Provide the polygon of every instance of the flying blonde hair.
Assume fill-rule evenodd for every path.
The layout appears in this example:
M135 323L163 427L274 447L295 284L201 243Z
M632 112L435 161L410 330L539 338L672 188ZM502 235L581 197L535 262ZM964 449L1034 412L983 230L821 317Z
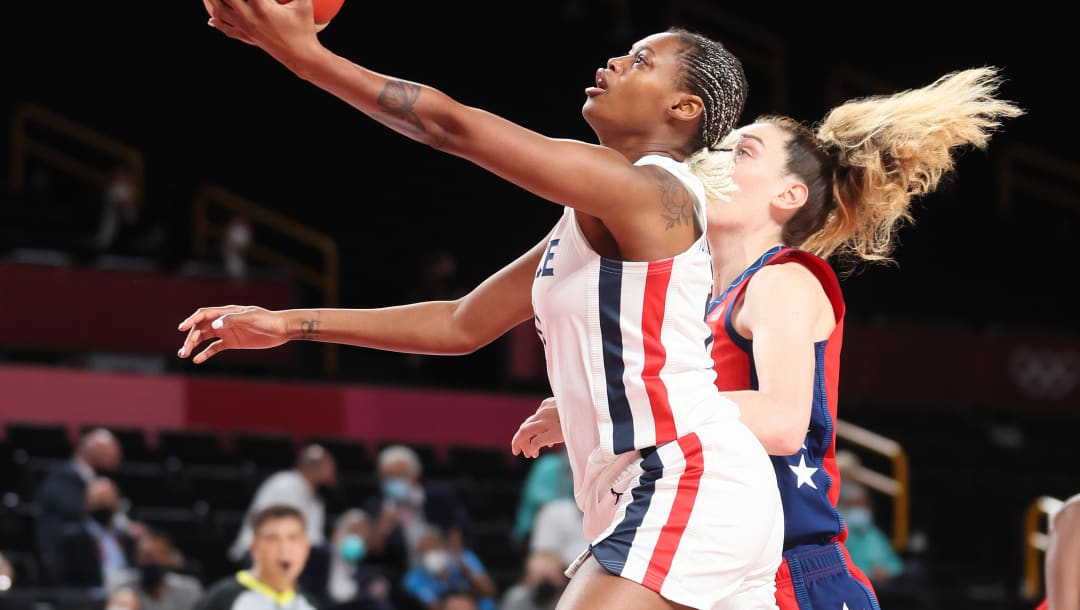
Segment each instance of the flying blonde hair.
M1025 111L1012 102L995 97L1003 81L997 68L990 66L954 71L921 88L851 100L830 111L812 132L818 146L833 160L832 202L823 225L800 243L791 243L826 258L832 256L846 262L890 262L897 230L906 223L912 223L911 201L934 190L944 176L955 170L954 150L965 145L984 150L1003 119L1022 115Z

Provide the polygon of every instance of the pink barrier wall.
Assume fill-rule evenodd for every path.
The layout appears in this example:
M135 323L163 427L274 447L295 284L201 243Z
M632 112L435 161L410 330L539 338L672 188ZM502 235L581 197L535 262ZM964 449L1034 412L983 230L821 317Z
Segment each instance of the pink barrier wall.
M877 400L948 403L1008 408L1080 409L1080 340L1076 337L997 332L982 333L949 327L859 325L846 327L841 368L840 401Z
M174 354L183 339L176 326L200 306L255 303L270 308L287 308L295 305L293 286L288 281L244 280L66 267L0 264L0 302L0 344L26 348L61 350L95 350L154 355ZM239 352L233 356L238 362L286 362L292 353L288 345L280 349Z
M73 435L86 423L130 427L142 427L153 433L161 429L195 428L217 430L226 441L235 430L285 433L299 440L311 436L352 438L367 442L370 450L381 439L430 443L440 452L452 444L509 449L509 441L521 420L534 411L542 397L510 396L457 392L220 379L100 373L50 367L10 366L0 366L0 426L12 422L65 423Z
M189 425L186 417L187 381L173 377L94 373L70 369L0 365L0 425L9 421L66 424L73 439L82 425L97 424L125 427L141 427L153 434L159 429L177 429Z
M217 429L228 440L229 433L242 430L286 433L298 439L310 436L344 437L365 441L371 449L380 440L427 442L440 451L453 444L506 449L520 421L533 411L544 397L409 389L372 386L274 382L232 379L97 373L63 368L4 365L0 367L0 426L8 421L63 422L73 432L86 423L145 428L150 431L188 427ZM957 329L879 327L852 325L845 336L840 400L852 407L865 400L949 403L1009 408L1049 408L1076 409L1080 403L1080 343L1070 338L975 333Z

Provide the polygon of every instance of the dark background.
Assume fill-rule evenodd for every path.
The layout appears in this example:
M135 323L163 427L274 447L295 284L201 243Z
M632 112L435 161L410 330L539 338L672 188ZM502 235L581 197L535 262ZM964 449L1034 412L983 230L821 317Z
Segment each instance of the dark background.
M475 284L539 240L560 210L466 162L402 138L288 72L269 57L206 26L201 2L184 2L17 3L5 9L2 111L22 102L34 102L145 151L147 171L146 213L167 222L170 239L163 261L175 264L190 257L191 200L201 184L216 183L335 237L343 253L342 303L351 307L390 304L406 298L425 251L448 249L458 257L465 285ZM1066 19L1027 3L1009 14L984 8L959 15L941 15L900 4L849 10L837 5L779 9L764 2L725 6L715 21L693 16L677 22L721 38L745 58L752 88L744 122L761 112L783 111L805 120L817 120L832 103L826 88L849 70L868 77L871 84L847 82L840 91L845 98L921 86L950 71L980 65L1000 65L1007 80L1001 92L1027 109L1028 115L1008 121L987 150L962 152L955 179L915 205L917 228L902 232L897 268L873 270L845 284L853 316L922 317L976 325L1005 324L1074 331L1074 315L1061 299L1072 275L1065 262L1076 235L1076 210L1021 195L1011 212L998 208L995 161L1008 145L1030 146L1076 164L1076 129L1069 95L1062 93L1076 60ZM552 136L594 139L579 111L596 68L643 36L667 26L678 6L708 3L632 2L624 13L608 2L372 4L351 0L321 36L328 47L377 71L437 86L463 102L485 108ZM779 94L757 60L766 34L783 43L778 52L764 51L785 63L787 95Z
M795 8L766 3L644 2L370 3L350 0L321 37L329 48L376 71L436 86L464 103L487 109L548 135L594 140L579 112L595 69L642 37L677 23L724 40L746 63L751 92L743 123L760 113L783 112L809 122L842 99L919 87L950 71L991 64L1003 68L1002 96L1017 101L1029 113L1008 121L986 150L960 153L955 176L914 206L916 225L901 231L895 267L874 268L843 282L850 320L1072 337L1080 330L1072 295L1077 276L1070 258L1077 243L1080 200L1071 194L1080 178L1073 90L1077 60L1073 23L1057 10L1034 2L937 14L948 5L802 3ZM447 250L458 259L461 285L470 288L537 242L561 210L459 159L400 137L290 73L265 54L210 29L200 1L170 2L12 3L0 22L0 111L7 117L24 101L40 105L143 150L146 159L147 195L144 213L167 229L166 245L154 253L163 269L174 269L191 259L192 199L204 184L218 184L333 237L342 253L341 306L372 307L402 303L414 293L426 253ZM959 405L890 406L885 396L877 409L847 403L841 411L907 443L920 491L914 518L942 546L939 584L976 608L1015 598L1019 569L1019 514L1030 493L1006 495L1011 479L995 478L995 460L1005 461L991 437L1024 417ZM425 381L408 376L401 355L342 350L341 380L422 382L484 388L505 387L498 344L467 357L439 361ZM1017 172L1063 190L1061 200L1016 191L1010 210L998 203L1005 151L1035 151ZM58 216L40 208L41 223L58 234L93 232L97 194L77 213ZM986 429L986 439L941 451L942 434L960 425ZM1062 446L1056 481L1077 481ZM317 365L283 374L318 376ZM944 495L963 488L964 507ZM170 358L170 366L194 375L194 368ZM2 122L0 142L10 141L10 122ZM1042 158L1055 159L1063 169L1050 172ZM307 305L319 305L317 294L306 294Z

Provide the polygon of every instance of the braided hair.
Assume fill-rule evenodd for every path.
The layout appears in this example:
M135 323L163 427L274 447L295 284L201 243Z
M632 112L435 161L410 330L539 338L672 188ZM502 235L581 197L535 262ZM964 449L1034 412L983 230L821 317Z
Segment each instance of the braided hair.
M681 74L678 86L701 98L703 102L701 121L697 132L688 145L693 152L686 160L694 174L702 180L708 198L710 202L728 200L732 190L733 158L729 153L720 151L721 143L734 128L743 111L748 93L748 85L741 61L719 42L680 27L672 27L667 32L676 35L684 46L680 55Z
M701 98L704 103L701 122L695 141L691 142L691 151L703 148L715 148L719 143L735 126L742 113L748 95L748 85L741 61L720 43L682 28L670 28L668 32L676 35L684 45L680 55L681 71L681 80L678 85Z

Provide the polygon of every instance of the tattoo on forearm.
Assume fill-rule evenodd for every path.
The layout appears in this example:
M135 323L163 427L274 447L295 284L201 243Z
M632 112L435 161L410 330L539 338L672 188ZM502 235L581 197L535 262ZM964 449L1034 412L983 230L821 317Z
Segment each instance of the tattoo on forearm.
M660 193L661 209L661 216L666 222L665 229L670 229L685 222L689 224L693 223L694 206L691 196L684 185L676 178L668 172L657 167L652 168Z
M418 84L399 81L388 81L377 99L377 103L384 109L387 116L386 121L389 125L421 135L426 134L426 130L420 118L413 110L422 90Z
M313 318L301 321L301 333L300 338L304 340L315 340L318 338L320 330L319 329L320 325L319 316L317 312Z

